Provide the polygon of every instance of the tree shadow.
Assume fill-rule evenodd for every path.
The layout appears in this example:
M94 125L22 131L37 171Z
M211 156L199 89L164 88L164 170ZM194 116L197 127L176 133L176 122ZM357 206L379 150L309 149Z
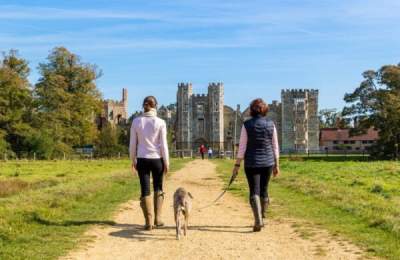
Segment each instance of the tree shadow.
M35 212L29 214L30 221L35 222L42 225L49 226L69 227L73 226L94 225L100 225L109 226L119 230L109 233L110 236L121 238L137 240L137 241L158 240L166 240L168 239L175 240L175 233L167 234L162 234L155 232L151 232L144 230L143 225L133 224L125 224L117 223L113 221L103 220L93 220L71 221L66 221L58 222L47 220L41 217ZM194 231L218 233L232 233L243 234L252 233L251 226L220 226L216 225L214 226L208 225L200 226L202 225L192 226L189 225L189 231ZM165 226L157 229L161 230L175 230L176 226Z
M72 221L66 221L58 222L47 220L41 217L35 212L34 213L30 213L28 217L29 217L30 221L35 222L42 225L49 226L56 226L67 227L74 226L93 225L102 225L113 226L117 224L113 221L103 220L92 220Z
M152 231L148 231L144 230L144 226L143 225L131 224L116 224L112 226L115 228L121 229L120 230L113 232L109 233L110 236L121 238L136 240L142 242L144 242L148 240L162 240L173 239L176 237L173 235L168 235L160 234L156 232ZM161 227L160 230L171 229L175 229L175 227Z
M322 156L309 156L311 157L303 156L298 156L294 155L290 157L288 156L284 158L290 161L294 161L307 162L307 161L314 162L343 162L347 161L358 162L363 162L370 161L373 159L368 156L357 155L341 156L330 155L328 156L320 155Z
M199 231L204 232L225 233L233 233L242 234L253 233L252 230L252 226L189 226L189 230ZM245 230L240 230L243 229Z
M175 240L175 233L169 235L165 235L154 232L145 231L142 225L128 224L116 224L112 226L121 229L111 233L108 235L120 238L131 239L140 241L153 240L164 240L168 239ZM230 233L245 234L252 233L252 226L219 226L189 226L189 231L211 232L216 233ZM159 228L161 230L175 230L175 226L167 226ZM246 230L239 230L244 229Z

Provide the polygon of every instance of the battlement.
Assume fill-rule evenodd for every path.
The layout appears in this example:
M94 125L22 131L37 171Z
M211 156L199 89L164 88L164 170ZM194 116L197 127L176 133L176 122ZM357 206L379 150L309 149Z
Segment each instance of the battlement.
M295 94L299 93L297 94L302 94L308 92L306 93L317 94L319 93L319 90L317 89L284 89L280 92L283 94L291 94L291 95Z
M282 90L281 93L282 98L300 98L315 97L319 95L319 90L317 89L285 89L287 90Z
M280 102L276 100L273 100L271 105L270 103L271 106L279 106L280 104Z
M221 82L213 82L209 83L208 87L211 88L219 88L223 87L223 83Z
M187 88L192 87L192 83L188 82L190 83L186 83L182 82L180 83L178 83L178 88Z

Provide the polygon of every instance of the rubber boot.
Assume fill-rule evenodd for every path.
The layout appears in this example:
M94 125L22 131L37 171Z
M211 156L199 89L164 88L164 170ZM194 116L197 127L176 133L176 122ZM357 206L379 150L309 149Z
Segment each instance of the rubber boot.
M146 196L141 198L140 205L142 209L144 215L145 221L145 230L150 231L153 229L152 220L153 216L152 215L152 203L151 196Z
M262 218L264 219L266 218L266 214L270 203L269 197L265 197L267 198L262 198L261 204L262 206Z
M164 200L164 193L163 191L159 191L154 193L154 209L155 217L154 226L156 227L160 227L164 226L164 224L162 220L162 208Z
M253 232L260 232L263 226L263 222L261 208L261 203L260 198L258 195L254 195L250 198L250 202L251 206L254 216L255 221L253 229Z

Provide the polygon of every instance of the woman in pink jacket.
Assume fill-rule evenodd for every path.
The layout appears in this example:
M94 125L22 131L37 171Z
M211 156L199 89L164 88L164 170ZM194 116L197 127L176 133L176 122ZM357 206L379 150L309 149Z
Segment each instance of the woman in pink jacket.
M167 130L165 121L157 117L157 101L155 97L149 96L144 99L143 104L144 111L143 115L134 119L132 123L130 135L130 155L132 162L132 168L138 172L141 188L141 194L140 205L143 211L145 222L145 230L153 230L153 226L160 227L164 225L161 219L162 207L164 199L163 184L164 174L167 174L169 167L169 154L167 140ZM153 209L151 196L150 179L151 174L153 179L154 199L154 223L152 213Z

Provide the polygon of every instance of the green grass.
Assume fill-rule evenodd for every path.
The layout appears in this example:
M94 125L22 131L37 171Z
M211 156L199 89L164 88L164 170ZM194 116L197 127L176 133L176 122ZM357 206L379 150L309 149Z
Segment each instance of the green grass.
M0 162L0 259L54 259L64 254L78 243L81 236L92 224L112 225L110 218L118 205L133 198L138 198L140 188L138 180L129 170L130 164L129 160L97 160L93 161L25 161ZM171 171L175 171L183 166L189 160L177 160L173 159Z
M316 226L321 226L328 230L333 236L339 235L356 243L372 255L393 259L400 259L400 164L396 162L383 161L371 162L352 160L341 161L337 159L328 161L323 158L294 158L290 160L286 158L281 161L282 173L280 177L272 180L270 188L270 195L274 201L271 210L272 217L277 218L287 217L309 222ZM240 196L247 197L247 184L243 172L230 191ZM233 161L218 161L218 172L225 173L221 175L227 182L233 163Z

